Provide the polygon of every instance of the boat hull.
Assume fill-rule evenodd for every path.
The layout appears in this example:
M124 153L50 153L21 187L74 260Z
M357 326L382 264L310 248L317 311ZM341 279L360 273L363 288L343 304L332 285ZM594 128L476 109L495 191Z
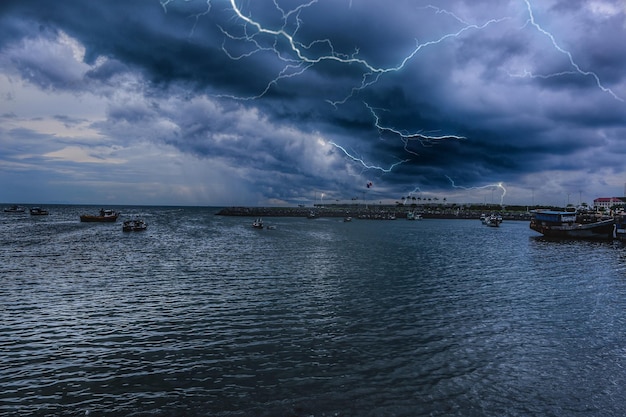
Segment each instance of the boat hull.
M580 223L563 224L553 225L531 219L530 228L542 234L547 237L557 238L580 239L605 240L612 240L614 235L615 222L611 219L592 223L588 223L584 224Z

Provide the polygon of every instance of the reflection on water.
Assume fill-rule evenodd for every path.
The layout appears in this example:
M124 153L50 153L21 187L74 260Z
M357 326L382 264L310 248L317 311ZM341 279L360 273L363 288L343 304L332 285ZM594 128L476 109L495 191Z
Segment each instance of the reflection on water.
M143 217L149 225L145 233L122 233L120 224L79 224L78 215L89 208L58 206L45 219L0 217L0 346L0 415L193 415L234 416L493 415L625 415L623 396L626 336L626 249L622 244L545 240L529 230L527 222L506 222L499 228L488 228L469 220L380 221L282 218L265 218L276 230L252 230L250 218L215 217L211 208L122 208L123 217Z

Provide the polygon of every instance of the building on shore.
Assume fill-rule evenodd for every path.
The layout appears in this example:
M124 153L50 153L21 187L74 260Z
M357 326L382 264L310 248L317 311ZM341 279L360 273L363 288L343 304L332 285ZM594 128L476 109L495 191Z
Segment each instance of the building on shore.
M619 206L624 207L626 206L626 197L603 197L594 199L594 209L597 210L601 209L608 210L615 206Z

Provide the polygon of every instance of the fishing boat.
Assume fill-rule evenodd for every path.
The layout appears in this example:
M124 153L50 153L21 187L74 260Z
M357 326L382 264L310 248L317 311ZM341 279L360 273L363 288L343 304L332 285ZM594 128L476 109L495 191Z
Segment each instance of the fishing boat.
M258 229L263 229L263 222L261 218L257 218L252 224L252 227Z
M120 214L112 210L106 209L108 210L101 209L98 215L80 215L80 222L115 222Z
M143 231L147 229L147 224L144 220L138 219L133 219L131 220L125 220L123 223L122 230L125 232L139 231Z
M47 210L43 209L40 207L31 207L29 211L31 215L48 215L49 213Z
M21 206L13 205L12 206L5 208L4 207L4 212L7 213L23 213L25 212L25 208Z
M530 225L531 229L540 233L547 237L601 240L612 240L615 227L615 222L613 218L606 219L587 215L580 215L574 212L545 210L537 210L532 213Z
M498 214L492 214L488 216L485 216L485 219L483 223L484 224L490 227L499 227L503 220L502 216Z

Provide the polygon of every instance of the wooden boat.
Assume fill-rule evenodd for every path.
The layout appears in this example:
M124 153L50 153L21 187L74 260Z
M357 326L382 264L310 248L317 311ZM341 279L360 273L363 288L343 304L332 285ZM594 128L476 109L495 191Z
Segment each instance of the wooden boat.
M122 228L124 232L141 231L143 231L147 229L147 224L144 220L138 219L135 219L131 220L127 220L123 222L123 224Z
M80 222L115 222L120 214L112 210L102 210L101 208L99 215L80 215Z
M581 216L574 212L543 210L537 210L532 213L530 228L542 234L547 237L601 240L612 240L615 227L615 222L613 218L607 219L600 219L589 216Z
M48 211L39 207L31 207L29 211L31 215L48 215L49 213Z

